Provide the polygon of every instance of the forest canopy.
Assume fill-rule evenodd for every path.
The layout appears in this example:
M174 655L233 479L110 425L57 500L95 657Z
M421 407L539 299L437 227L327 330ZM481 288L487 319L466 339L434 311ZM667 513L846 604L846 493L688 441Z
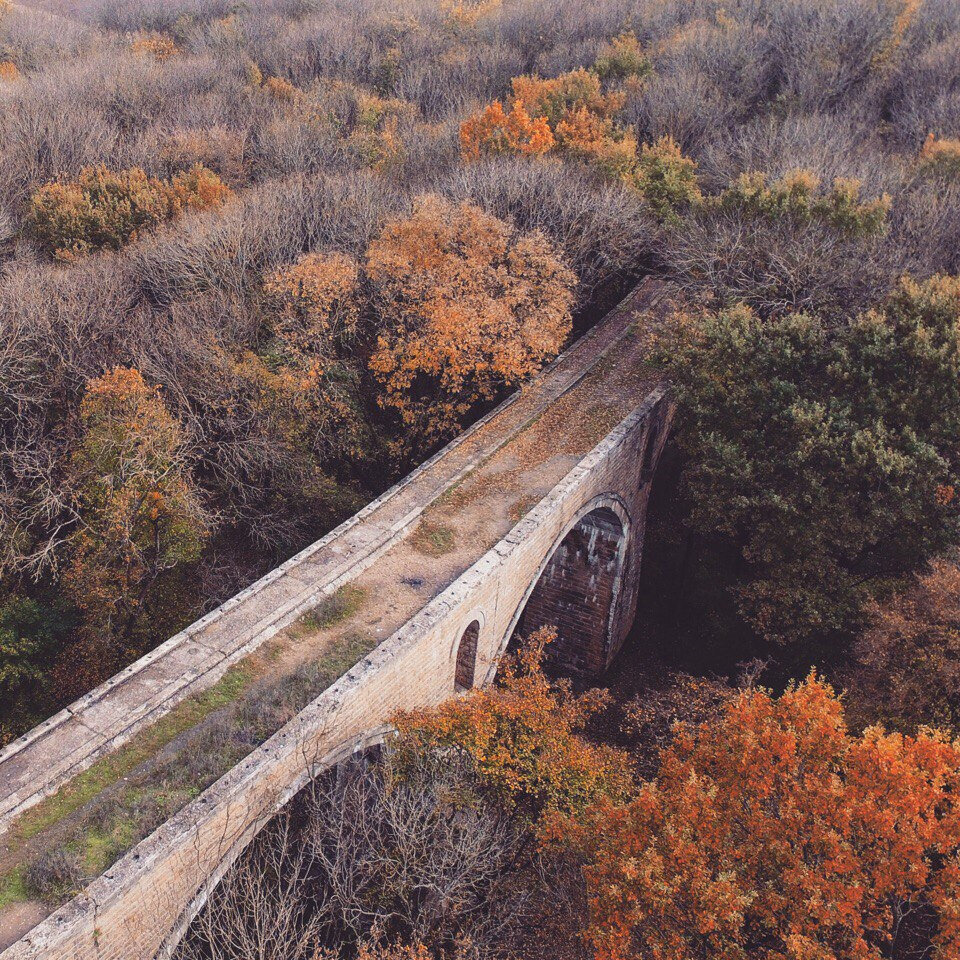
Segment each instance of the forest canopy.
M656 471L643 470L642 652L603 692L549 676L551 630L540 631L500 665L497 684L400 716L380 758L314 784L296 839L288 820L227 877L183 949L207 960L377 960L621 959L948 960L960 945L960 70L960 5L954 0L496 0L0 0L0 748L351 516L540 370L644 279L654 277L672 309L628 333L651 348L643 374L668 380L676 415ZM189 729L208 782L286 722L330 679L321 670L277 697L256 687ZM200 789L159 766L161 785L135 816L109 797L87 808L103 860L115 858ZM85 877L75 850L40 849L3 879L0 895L71 897ZM294 946L270 953L282 927Z

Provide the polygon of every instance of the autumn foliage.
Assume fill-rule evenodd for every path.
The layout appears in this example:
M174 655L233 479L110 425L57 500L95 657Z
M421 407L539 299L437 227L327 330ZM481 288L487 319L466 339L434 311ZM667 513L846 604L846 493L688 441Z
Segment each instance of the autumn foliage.
M133 53L152 57L159 62L167 60L180 52L173 38L168 34L157 31L145 31L137 34L130 40L130 48Z
M860 199L861 182L851 178L837 178L829 189L822 189L820 179L808 170L796 169L770 185L762 172L743 173L717 194L705 198L701 191L696 162L683 153L677 141L668 134L639 145L634 128L623 123L620 116L626 101L626 90L636 90L652 69L634 34L627 32L615 38L590 69L579 68L549 79L526 75L513 78L509 110L498 100L468 118L460 128L461 155L469 161L484 155L540 155L553 152L589 163L609 178L619 180L635 190L659 220L676 223L683 212L737 210L776 219L825 222L847 237L873 236L883 228L891 202L887 194L873 200ZM920 155L920 170L951 173L955 159L955 141L936 141L931 136Z
M321 466L331 461L362 459L366 428L361 419L356 392L356 373L347 356L357 337L361 305L359 264L347 255L333 252L307 254L268 276L263 286L268 308L268 324L273 336L260 357L250 352L234 367L244 385L245 402L251 404L251 413L270 424L270 431L288 450L290 458L302 461L303 476L314 478L307 486L320 490L330 483Z
M454 431L477 403L493 399L501 388L518 383L559 352L570 332L575 278L551 243L539 233L525 234L468 202L456 205L430 194L417 199L411 216L391 221L367 249L366 270L380 329L369 365L382 387L381 405L398 413L410 435L429 445Z
M44 248L59 259L69 261L90 252L105 249L115 250L156 226L189 211L210 209L222 205L232 193L216 174L197 163L190 169L166 181L151 177L138 167L114 173L103 166L85 168L75 180L59 180L42 186L31 196L28 217L34 234Z
M502 4L502 0L442 0L441 8L445 13L445 24L456 33L460 33L470 30L499 10Z
M483 154L499 155L504 154L536 155L546 153L554 146L556 141L545 117L532 118L522 102L517 99L507 112L500 101L495 101L465 121L460 130L460 139L463 156L467 159L477 159Z
M956 729L960 728L960 569L955 562L938 558L931 566L891 596L870 606L870 624L853 647L853 663L845 673L850 695L859 715L879 716L889 725L901 727L933 722Z
M509 112L497 100L465 121L460 130L461 152L465 159L474 160L485 154L541 155L552 151L590 163L609 178L620 180L635 190L659 218L668 219L701 200L695 162L685 156L671 136L664 136L651 143L638 144L633 128L618 120L626 101L625 88L640 84L651 68L634 34L627 32L613 39L591 69L579 68L549 79L526 75L513 78Z
M167 573L198 558L208 532L208 519L192 482L187 461L187 441L180 423L170 414L158 390L149 386L136 369L119 367L88 383L80 410L82 436L70 462L70 478L79 525L70 542L69 562L62 581L82 612L89 636L110 648L111 642L130 642L142 614L149 608Z
M618 91L604 92L600 79L593 71L579 68L550 79L526 75L512 78L512 100L523 104L532 115L545 117L551 126L555 126L570 116L572 112L583 109L599 118L612 120L624 104L625 96Z
M465 159L476 159L482 154L543 154L555 148L590 153L598 151L598 143L613 140L613 117L623 107L624 96L617 92L604 93L598 75L581 67L550 80L534 76L520 76L513 79L509 110L498 100L465 121L460 130L461 149Z
M955 179L960 178L960 139L938 138L931 133L925 141L918 158L918 166L921 173L948 179Z
M307 253L291 265L273 273L264 283L264 291L275 305L274 330L287 349L298 357L329 355L336 346L356 334L359 314L359 265L344 253Z
M272 76L266 79L262 85L262 89L275 99L282 101L292 102L298 99L301 95L301 91L293 84L288 80L282 77Z
M960 745L928 729L910 738L871 727L859 738L847 733L840 701L830 688L813 675L778 698L759 690L741 693L719 721L679 730L662 757L658 776L624 807L603 802L583 817L557 822L552 835L577 847L583 856L591 912L588 936L597 960L688 960L692 957L765 958L772 960L885 960L910 956L927 942L943 960L960 952Z
M622 801L630 790L628 758L612 748L592 744L581 735L585 721L606 703L607 693L597 690L574 696L566 682L552 683L541 670L545 646L555 638L555 631L543 628L527 640L516 656L503 662L496 687L477 689L464 697L446 701L435 709L402 714L395 719L399 732L398 757L441 749L459 751L469 757L480 780L505 804L531 817L550 812L576 813L603 795Z

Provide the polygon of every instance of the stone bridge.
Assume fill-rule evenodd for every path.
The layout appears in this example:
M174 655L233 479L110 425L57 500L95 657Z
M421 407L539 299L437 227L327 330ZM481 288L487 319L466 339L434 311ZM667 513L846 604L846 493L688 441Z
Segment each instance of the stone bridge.
M618 651L633 623L637 602L647 498L673 412L664 387L643 361L648 330L655 325L665 291L649 281L530 383L402 482L350 520L212 613L0 753L0 829L14 829L26 810L69 784L71 778L148 727L185 697L213 684L231 666L270 640L281 664L309 657L329 640L292 634L288 628L324 598L351 583L364 598L350 628L370 631L372 651L263 744L88 885L83 893L37 924L0 955L0 960L144 960L169 956L212 887L265 823L319 771L383 736L395 711L430 705L492 679L511 637L550 622L560 629L552 656L568 669L600 675Z

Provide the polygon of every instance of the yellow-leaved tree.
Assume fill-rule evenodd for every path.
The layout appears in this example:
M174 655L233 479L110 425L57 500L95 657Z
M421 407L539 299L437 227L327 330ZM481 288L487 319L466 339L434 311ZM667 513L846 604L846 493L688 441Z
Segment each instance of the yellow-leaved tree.
M141 618L169 599L167 576L177 568L198 558L210 531L210 522L191 477L186 437L180 423L167 408L158 389L148 385L137 369L118 367L87 384L80 411L82 435L68 467L78 525L69 545L70 559L62 580L83 613L86 637L107 661L135 640Z

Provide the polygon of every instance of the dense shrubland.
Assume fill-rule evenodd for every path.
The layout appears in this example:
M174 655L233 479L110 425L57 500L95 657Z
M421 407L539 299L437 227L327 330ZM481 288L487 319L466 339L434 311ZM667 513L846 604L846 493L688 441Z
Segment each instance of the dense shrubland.
M669 519L682 573L675 629L711 649L777 653L787 674L841 661L865 722L904 607L930 581L923 565L955 543L960 211L960 8L950 0L619 0L590 6L565 0L356 0L273 0L244 8L218 0L41 0L0 9L0 737L9 737L70 699L341 519L541 365L644 273L660 273L687 292L690 309L663 341L663 363L679 384L682 492ZM912 704L906 674L881 708L896 723L954 715L947 692L931 715ZM929 668L947 689L951 628L935 618L901 628L943 651Z
M327 960L343 951L362 960L757 957L797 960L932 960L958 953L958 862L960 579L956 554L960 475L960 6L953 0L440 0L272 0L247 6L220 0L37 0L0 7L0 743L75 697L358 507L557 353L644 273L673 280L687 301L657 337L657 358L677 389L679 427L655 486L644 594L650 631L684 673L617 706L608 695L553 685L542 675L543 635L502 668L500 686L403 718L383 758L324 781L229 874L196 925L184 956L222 960ZM25 877L31 887L67 896L77 886L78 865L54 855ZM756 687L757 660L735 687L736 662L758 656L775 691ZM229 761L238 746L214 742L205 750Z

